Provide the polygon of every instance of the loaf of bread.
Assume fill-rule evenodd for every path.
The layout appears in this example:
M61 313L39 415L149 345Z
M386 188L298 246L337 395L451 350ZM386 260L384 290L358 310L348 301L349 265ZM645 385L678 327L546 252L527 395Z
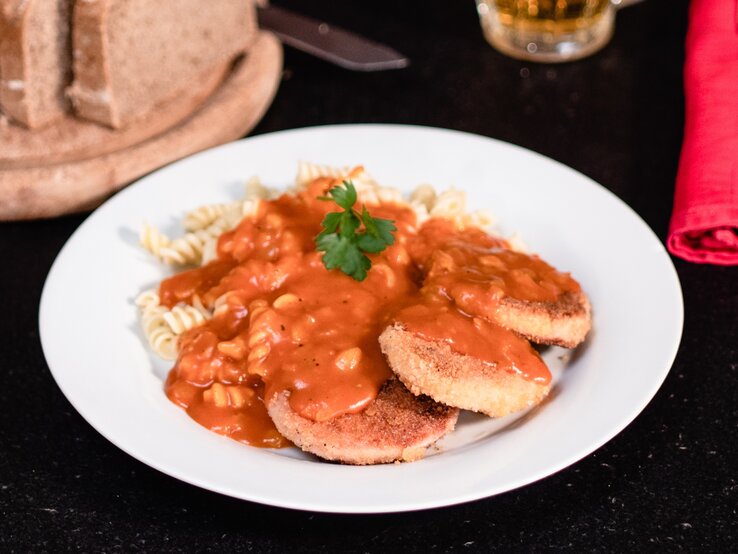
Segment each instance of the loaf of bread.
M57 119L69 109L64 92L71 79L70 18L73 0L0 0L0 107L3 113L11 119L30 128L41 127Z
M89 159L52 165L0 170L0 221L57 216L61 214L90 209L123 185L161 166L198 151L241 137L257 123L269 105L278 85L282 67L281 46L278 40L268 33L261 33L245 58L235 66L227 79L195 113L165 133L127 148Z
M79 0L75 3L72 23L74 81L68 92L78 116L115 128L123 128L168 98L173 98L191 86L198 75L246 50L255 37L257 28L254 6L252 0L220 0L209 2L197 0Z
M126 183L173 160L244 135L262 117L278 85L281 71L281 48L275 37L257 30L255 0L0 0L0 220L48 217L90 208Z

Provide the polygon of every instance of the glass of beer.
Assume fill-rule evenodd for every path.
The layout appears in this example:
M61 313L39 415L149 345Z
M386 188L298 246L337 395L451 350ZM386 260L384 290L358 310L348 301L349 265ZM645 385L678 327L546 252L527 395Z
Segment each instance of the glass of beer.
M550 62L560 62L578 59L593 53L607 44L613 33L615 6L621 1L601 0L477 0L477 7L485 37L492 46L509 56L533 61Z

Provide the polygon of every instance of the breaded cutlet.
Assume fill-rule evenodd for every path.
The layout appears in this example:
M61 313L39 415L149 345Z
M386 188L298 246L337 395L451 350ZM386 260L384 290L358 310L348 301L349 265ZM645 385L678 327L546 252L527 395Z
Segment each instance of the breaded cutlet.
M424 274L423 288L428 292L450 299L466 314L483 318L524 336L534 342L573 348L583 341L591 326L590 305L578 282L568 273L559 271L536 255L512 250L506 243L477 229L466 230L463 235L444 222L433 221L424 225L415 241L414 259Z
M279 432L303 450L325 459L356 465L378 464L399 461L414 461L423 457L427 448L447 433L454 430L459 410L439 404L427 397L413 395L399 380L392 378L383 385L373 403L360 413L343 415L323 422L317 422L300 416L291 408L287 391L278 395L267 404L268 412Z
M492 417L501 417L537 404L547 395L550 389L550 383L541 383L528 379L521 375L500 368L494 364L475 357L454 352L447 342L427 340L405 329L398 323L386 328L379 337L381 348L395 374L413 393L426 395L443 404L486 414Z
M575 292L565 292L554 302L540 302L520 300L510 297L506 297L499 301L495 309L485 316L492 321L538 344L555 345L573 349L584 340L591 327L591 308L587 297L582 290Z

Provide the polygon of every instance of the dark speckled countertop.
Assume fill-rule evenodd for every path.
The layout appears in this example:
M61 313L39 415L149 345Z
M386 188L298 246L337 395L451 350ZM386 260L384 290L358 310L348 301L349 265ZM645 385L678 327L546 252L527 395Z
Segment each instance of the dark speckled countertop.
M341 516L284 510L236 500L190 486L147 467L111 445L77 414L54 383L41 351L37 323L38 303L45 276L56 254L85 215L48 221L0 225L0 287L4 309L0 324L0 552L223 551L294 552L459 552L568 550L575 551L734 551L738 525L738 269L697 265L675 260L686 306L684 335L674 366L658 394L634 422L597 452L544 480L498 496L458 506L422 512L372 516ZM283 80L274 104L253 134L327 123L386 122L440 126L481 134L521 145L563 162L603 184L635 209L663 241L666 235L683 125L682 67L687 1L651 0L619 12L613 43L589 59L564 65L536 65L506 58L489 48L480 33L473 1L279 2L395 46L413 60L410 69L374 74L350 73L288 49Z

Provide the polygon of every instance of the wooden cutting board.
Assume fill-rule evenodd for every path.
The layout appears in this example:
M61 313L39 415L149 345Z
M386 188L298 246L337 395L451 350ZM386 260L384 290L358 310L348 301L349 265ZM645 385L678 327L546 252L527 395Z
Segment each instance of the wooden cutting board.
M282 68L282 46L271 33L262 32L246 57L235 66L220 86L199 109L171 129L140 143L96 157L47 165L6 169L0 169L0 220L16 220L52 217L92 209L117 190L136 179L169 163L199 151L240 138L257 124L271 103L280 81Z

